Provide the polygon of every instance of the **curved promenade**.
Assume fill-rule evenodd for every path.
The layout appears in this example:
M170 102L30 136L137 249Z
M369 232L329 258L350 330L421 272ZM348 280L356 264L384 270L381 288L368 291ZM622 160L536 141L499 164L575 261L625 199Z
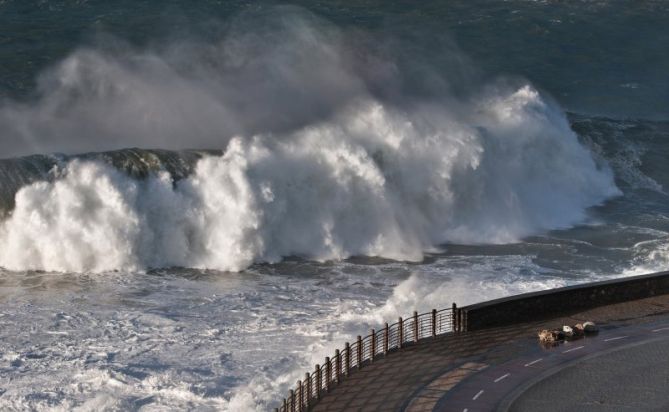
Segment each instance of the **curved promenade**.
M669 334L669 272L588 284L517 296L465 307L418 315L382 329L335 354L332 359L327 358L323 368L316 366L316 372L307 375L281 404L280 411L342 411L346 410L447 411L467 412L497 410L532 410L532 403L538 402L532 391L550 390L550 386L542 386L541 382L549 376L562 376L559 371L577 360L599 355L623 346L637 345ZM602 328L598 336L562 343L550 348L540 346L537 339L537 331L588 321L594 321ZM573 407L589 400L583 397L569 404Z
M564 317L542 321L445 336L430 342L404 349L401 353L393 354L357 371L324 396L311 410L318 411L453 411L464 412L506 410L538 410L527 406L534 402L535 397L518 397L518 403L511 407L507 398L517 396L516 390L524 390L524 384L530 383L544 372L577 359L604 351L611 347L657 338L665 333L669 338L669 295L604 306ZM536 336L537 330L582 322L593 319L603 330L595 337L565 343L552 348L545 348L539 345ZM569 395L556 390L546 403Z

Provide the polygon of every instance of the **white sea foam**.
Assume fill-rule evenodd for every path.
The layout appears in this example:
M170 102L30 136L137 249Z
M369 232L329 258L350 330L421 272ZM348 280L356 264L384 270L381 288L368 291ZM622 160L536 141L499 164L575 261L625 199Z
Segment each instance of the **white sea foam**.
M102 277L76 274L14 273L1 272L4 292L13 291L11 300L0 300L0 370L5 378L0 408L23 410L214 410L247 411L272 409L304 373L355 337L416 310L420 312L447 307L454 301L461 305L512 294L566 285L569 281L534 263L530 255L480 256L443 256L429 263L414 265L392 262L368 266L344 262L333 265L292 262L263 267L268 273L252 271L224 276L180 269L147 274L106 273Z
M282 136L268 135L232 138L223 156L202 158L191 177L174 184L166 172L138 182L100 162L73 161L60 171L57 181L36 183L17 192L14 212L0 226L0 265L12 270L33 269L80 272L177 266L240 271L255 262L274 262L292 254L318 260L340 259L353 255L381 256L403 260L420 260L423 252L445 242L480 243L504 243L549 229L566 227L585 219L585 209L619 193L608 167L596 164L588 150L581 145L559 109L546 102L528 85L515 90L494 88L470 102L447 106L434 104L405 111L370 100L361 100L343 109L330 119Z
M633 246L634 258L631 262L631 266L622 272L621 276L632 276L663 271L666 271L669 266L669 237L666 232L655 231L655 239L639 242Z

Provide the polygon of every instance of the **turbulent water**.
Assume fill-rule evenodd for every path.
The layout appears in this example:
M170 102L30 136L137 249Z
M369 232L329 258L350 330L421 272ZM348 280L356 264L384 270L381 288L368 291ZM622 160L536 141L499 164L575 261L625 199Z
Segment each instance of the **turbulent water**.
M481 2L426 3L419 8L396 4L322 2L279 6L273 4L149 2L6 2L0 2L0 267L0 405L3 410L263 410L271 407L313 364L367 328L408 313L574 283L665 269L669 260L669 172L665 160L669 154L667 27L669 8L664 2Z

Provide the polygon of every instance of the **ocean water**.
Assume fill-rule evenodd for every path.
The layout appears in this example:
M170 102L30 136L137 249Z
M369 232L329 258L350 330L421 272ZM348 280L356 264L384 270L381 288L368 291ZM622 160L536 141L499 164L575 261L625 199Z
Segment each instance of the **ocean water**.
M664 2L486 2L462 1L413 3L359 2L197 2L0 1L0 410L265 410L273 407L306 371L359 333L407 314L546 288L662 270L669 261L669 185L668 47L669 6Z

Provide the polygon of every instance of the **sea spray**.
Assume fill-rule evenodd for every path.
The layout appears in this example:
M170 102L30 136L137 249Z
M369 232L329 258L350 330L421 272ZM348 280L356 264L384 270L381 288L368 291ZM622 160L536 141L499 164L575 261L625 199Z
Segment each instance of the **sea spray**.
M69 154L93 151L107 151L135 147L157 149L222 149L234 135L287 132L325 119L353 100L369 96L375 82L390 90L400 81L392 60L377 56L380 40L358 51L361 44L355 33L344 30L304 10L293 7L273 7L255 12L243 13L231 21L217 25L221 36L211 41L201 41L176 34L170 41L143 48L134 47L120 39L101 36L96 42L78 48L40 74L34 96L28 101L0 100L0 157L5 157L56 152Z
M341 259L355 255L379 256L401 260L420 260L425 252L447 242L474 243L506 243L550 229L567 227L585 219L585 209L619 193L608 166L596 162L569 127L564 115L528 84L516 89L494 87L471 100L445 105L433 103L404 110L369 99L353 102L328 119L284 135L266 134L231 139L222 156L206 156L199 160L192 175L177 181L167 172L151 173L147 179L135 179L101 161L72 160L63 167L54 181L34 183L18 191L11 216L0 224L0 266L13 270L32 269L76 272L143 269L176 266L238 271L256 262L276 262L287 256L301 256L315 260Z

